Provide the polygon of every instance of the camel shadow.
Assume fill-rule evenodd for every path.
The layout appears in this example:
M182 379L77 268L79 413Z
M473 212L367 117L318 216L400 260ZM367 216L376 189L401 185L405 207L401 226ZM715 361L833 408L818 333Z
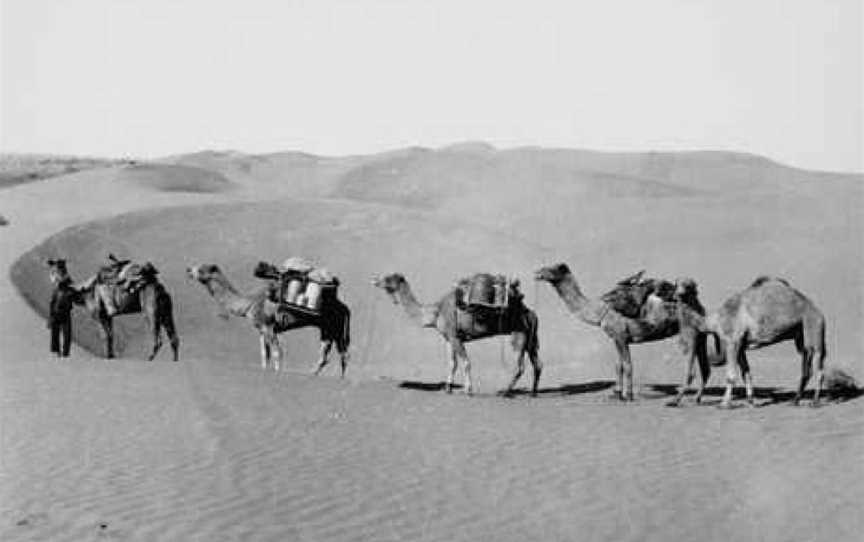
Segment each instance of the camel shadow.
M795 391L768 386L762 387L754 388L754 398L763 401L762 406L784 403L791 403L797 395ZM825 389L822 393L822 398L826 401L839 403L856 399L864 394L864 388L848 388L839 390ZM671 384L654 384L647 387L653 391L666 396L677 396L679 385ZM724 387L715 386L705 388L704 396L711 397L722 397L725 391ZM736 386L733 390L733 398L742 400L745 396L744 387ZM812 400L814 392L811 388L804 392L803 399ZM690 390L689 394L693 394L696 390Z
M446 385L444 381L435 382L435 383L415 381L402 381L398 386L399 388L420 391L436 392L444 390ZM454 383L452 387L454 390L461 389L462 385Z
M601 391L614 387L615 381L602 380L575 384L567 384L555 387L543 388L538 389L537 397L556 397L577 395ZM419 391L438 392L445 390L446 382L437 382L401 381L398 386L399 388ZM505 395L511 397L532 395L530 389L519 388L513 390L507 394L499 393L499 395ZM454 383L453 390L460 390L462 386Z

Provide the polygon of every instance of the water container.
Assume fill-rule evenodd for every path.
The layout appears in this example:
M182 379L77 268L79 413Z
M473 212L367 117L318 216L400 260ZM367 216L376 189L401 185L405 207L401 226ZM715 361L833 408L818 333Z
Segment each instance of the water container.
M318 283L314 282L309 282L306 288L306 293L307 301L306 306L311 309L318 310L320 303L321 287Z
M500 306L504 304L505 290L504 285L500 280L496 280L493 286L494 294L494 305Z
M469 292L469 303L473 303L490 304L494 303L494 298L493 279L489 275L477 275L472 279Z
M285 301L289 303L296 303L299 295L303 286L301 281L297 279L293 279L288 282L287 290L285 296Z

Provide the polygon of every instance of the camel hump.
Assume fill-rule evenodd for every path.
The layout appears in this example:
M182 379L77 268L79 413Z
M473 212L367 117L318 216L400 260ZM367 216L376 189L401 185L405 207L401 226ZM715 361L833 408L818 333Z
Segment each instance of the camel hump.
M755 288L760 287L765 284L772 281L777 281L788 287L791 287L791 284L786 280L781 278L764 275L756 278L750 287Z
M645 270L641 270L636 273L622 279L617 282L617 285L624 286L631 286L640 283L641 279L645 272Z
M650 278L643 278L645 271L643 270L618 282L614 288L600 298L605 302L615 311L630 318L638 318L642 313L643 307L652 295L664 302L674 302L676 286L674 282L662 279Z
M281 274L278 268L274 265L263 261L259 261L253 271L253 275L257 278L268 280L277 280L280 278Z

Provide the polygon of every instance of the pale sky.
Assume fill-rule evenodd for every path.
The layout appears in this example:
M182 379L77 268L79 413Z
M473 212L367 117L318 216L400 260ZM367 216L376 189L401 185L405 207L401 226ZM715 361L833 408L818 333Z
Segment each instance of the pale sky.
M207 149L235 149L249 153L296 149L319 154L368 153L411 145L438 146L465 140L484 140L502 147L530 145L616 150L724 149L754 152L798 167L864 172L864 61L862 0L634 0L630 1L310 0L304 1L134 0L0 0L2 24L0 78L0 151L151 157Z

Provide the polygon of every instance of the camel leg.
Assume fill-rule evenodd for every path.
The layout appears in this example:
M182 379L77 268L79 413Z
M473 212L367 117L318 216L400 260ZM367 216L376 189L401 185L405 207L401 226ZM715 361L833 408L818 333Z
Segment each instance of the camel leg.
M259 336L260 345L261 353L261 358L262 370L267 370L268 364L270 353L270 347L268 342L263 332L261 332Z
M803 323L801 334L803 342L807 343L807 347L810 357L810 364L811 370L815 361L815 374L814 395L812 406L818 407L820 403L821 393L824 380L824 361L826 356L825 347L825 328L824 321L815 321L808 319ZM799 389L799 396L803 393L803 389Z
M752 380L752 376L746 354L746 348L742 345L738 351L738 366L741 373L742 380L745 385L746 395L746 399L749 406L754 406L754 394Z
M522 375L524 370L524 363L525 351L521 349L517 354L514 373L510 383L504 392L505 395L510 395L517 382Z
M341 373L339 377L344 378L346 372L349 359L350 355L347 349L345 350L339 351L340 359L340 363Z
M161 324L158 318L147 318L148 323L153 339L153 346L152 351L148 358L148 361L153 361L162 345L161 336Z
M625 400L631 401L635 400L633 377L633 369L632 360L630 354L629 347L626 348L626 356L624 360L624 367L623 365L625 388Z
M326 341L322 341L320 347L319 359L318 362L317 367L314 372L314 375L318 376L328 362L329 354L331 350L333 343L332 339Z
M803 349L801 356L801 375L798 390L793 402L794 405L799 405L811 375L813 357L814 353L813 349L809 347Z
M173 361L179 361L179 339L171 312L169 312L162 317L161 322L169 339L169 343L172 349L173 355Z
M731 340L727 342L726 351L726 387L720 406L723 408L727 408L731 406L732 397L735 380L735 362L738 358L738 350L740 346L740 342L736 340Z
M675 398L667 404L670 406L678 406L682 401L693 380L693 371L696 352L694 346L694 337L691 333L686 334L682 332L679 339L682 353L686 359L684 379ZM700 392L701 395L701 387Z
M816 364L814 397L812 405L813 407L819 406L821 393L824 381L824 367L825 353L824 348L814 348L814 357Z
M616 340L615 343L616 349L618 353L618 359L616 362L616 381L612 396L612 399L621 400L625 400L624 387L624 361L625 357L629 357L629 349L626 343L622 341Z
M274 332L271 332L269 341L270 343L270 348L271 356L273 363L273 367L275 372L280 372L282 357L282 351L281 346L278 335Z
M113 321L110 317L105 317L100 319L101 326L106 343L106 359L114 359L113 338Z
M632 363L629 346L625 341L620 341L616 343L619 355L619 360L617 368L618 386L622 399L626 401L631 401L635 399L633 386Z
M528 352L530 362L532 363L533 373L532 396L536 397L537 396L540 378L542 371L542 363L536 350Z
M449 371L445 389L447 393L451 393L452 389L453 383L458 366L458 362L456 350L452 342L448 342L448 346L449 364Z
M471 362L464 345L460 343L459 347L457 350L457 355L462 358L464 367L464 383L465 381L464 390L465 394L470 396L473 392L473 386L471 374Z
M700 372L701 381L694 400L697 404L701 403L702 396L710 378L711 368L707 345L708 336L704 334L699 334L696 340L696 358Z

